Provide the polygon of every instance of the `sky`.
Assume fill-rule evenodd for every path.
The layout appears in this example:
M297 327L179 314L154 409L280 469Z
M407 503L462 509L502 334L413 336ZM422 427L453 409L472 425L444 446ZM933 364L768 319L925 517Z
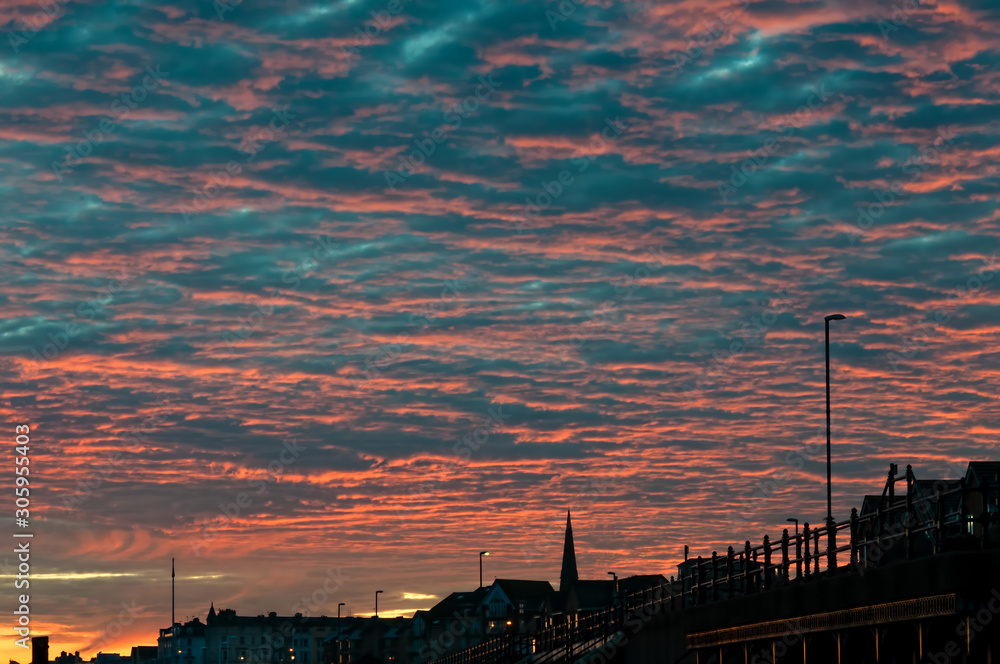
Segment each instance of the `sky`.
M170 625L170 562L177 559L176 616L203 619L211 603L243 614L371 612L378 589L381 615L410 615L449 593L478 586L478 551L489 549L483 577L557 580L566 510L572 510L581 578L675 572L685 544L697 555L779 534L789 516L817 524L825 514L824 314L844 314L831 325L834 514L844 520L866 493L880 493L889 463L912 464L917 478L958 477L970 459L997 459L1000 316L998 204L1000 9L987 0L798 2L775 0L662 2L429 0L120 2L0 0L0 198L2 409L9 442L2 485L13 496L15 425L30 427L30 523L17 526L12 496L0 516L4 532L32 532L30 606L33 634L50 634L52 651L129 651ZM0 553L4 586L1 658L29 659L13 642L15 553Z

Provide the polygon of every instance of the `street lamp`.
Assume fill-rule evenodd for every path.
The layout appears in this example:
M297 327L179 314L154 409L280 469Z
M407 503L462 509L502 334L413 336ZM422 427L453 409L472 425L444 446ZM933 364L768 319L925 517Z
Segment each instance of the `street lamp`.
M795 527L795 536L797 540L799 533L799 520L796 518L789 518L785 520L788 522L793 522Z
M613 589L614 587L613 595L615 599L617 599L618 587L618 582L617 584L618 579L616 573L612 571L608 571L607 574L613 576Z
M375 593L375 616L373 617L377 618L378 616L378 595L384 592L383 590L377 590Z
M825 344L826 366L826 412L827 446L827 493L828 503L827 526L832 529L834 524L832 512L832 482L831 459L831 436L830 432L831 420L830 397L830 362L829 339L829 325L831 320L844 320L846 316L839 314L825 316Z
M339 603L338 604L338 616L336 617L340 618L341 616L341 607L347 605L343 602Z
M491 555L489 551L480 551L479 554L479 587L482 588L483 586L483 564L482 560L483 556Z

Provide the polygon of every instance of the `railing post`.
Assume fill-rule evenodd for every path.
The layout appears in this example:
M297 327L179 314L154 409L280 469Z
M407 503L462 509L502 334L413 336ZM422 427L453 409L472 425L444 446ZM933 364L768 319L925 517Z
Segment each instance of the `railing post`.
M893 470L893 465L895 464L890 464L890 468L888 472L888 482L887 482L889 486L888 491L889 505L892 506L894 502L894 486L896 479Z
M713 602L718 600L718 562L717 551L712 551L712 568L711 576L712 598Z
M821 557L820 548L820 528L816 528L813 530L814 544L814 572L817 576L820 574L820 561Z
M837 528L834 520L832 519L827 522L827 570L830 575L835 574L837 569L836 542L836 532Z
M789 560L789 535L787 527L783 532L781 542L782 561L781 566L781 578L783 583L787 584L789 580L789 569L790 565Z
M858 561L857 557L858 553L858 548L857 541L858 537L857 533L858 529L858 515L857 508L852 508L851 512L850 535L850 539L851 545L849 565L856 570Z
M808 522L806 522L803 529L804 561L804 571L806 579L810 578L811 574L810 563L810 528Z
M750 579L751 545L749 540L746 540L743 555L743 591L744 595L749 594L752 590L752 583Z
M730 598L734 597L736 593L735 594L733 583L734 551L733 547L729 545L727 553L727 597Z
M800 536L798 532L796 532L795 541L796 574L797 580L802 578L802 549Z
M693 590L696 590L694 601L695 604L699 604L703 603L703 595L701 587L704 580L703 577L703 569L702 571L703 560L702 556L698 556L696 566L697 573L695 576L695 584Z
M770 578L771 556L771 546L769 538L766 534L763 539L764 560L763 575L763 586L765 590L770 588Z

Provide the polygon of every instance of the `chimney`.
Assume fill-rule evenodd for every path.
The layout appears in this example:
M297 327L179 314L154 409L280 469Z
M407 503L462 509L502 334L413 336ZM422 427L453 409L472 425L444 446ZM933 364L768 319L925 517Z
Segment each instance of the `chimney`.
M48 650L49 648L49 636L37 636L31 638L32 648L32 664L49 664Z

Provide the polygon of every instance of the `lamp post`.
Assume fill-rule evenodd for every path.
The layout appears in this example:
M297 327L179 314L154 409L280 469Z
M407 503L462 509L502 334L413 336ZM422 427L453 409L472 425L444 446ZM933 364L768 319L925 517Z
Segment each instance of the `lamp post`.
M825 317L825 345L826 367L826 416L827 448L827 500L828 504L827 525L831 530L833 526L832 503L832 482L831 459L831 436L830 432L831 422L830 393L830 362L829 339L829 325L831 320L844 320L846 317L840 314L833 314Z
M377 618L378 616L378 595L384 592L383 590L377 590L375 593L375 616L373 617Z
M347 605L343 602L339 603L338 604L338 618L341 618L341 607Z
M483 556L491 555L489 551L480 551L479 554L479 587L482 588L483 586L483 561L482 563Z
M788 522L792 522L794 523L795 531L795 536L797 540L799 533L799 520L796 518L789 518L785 520Z

